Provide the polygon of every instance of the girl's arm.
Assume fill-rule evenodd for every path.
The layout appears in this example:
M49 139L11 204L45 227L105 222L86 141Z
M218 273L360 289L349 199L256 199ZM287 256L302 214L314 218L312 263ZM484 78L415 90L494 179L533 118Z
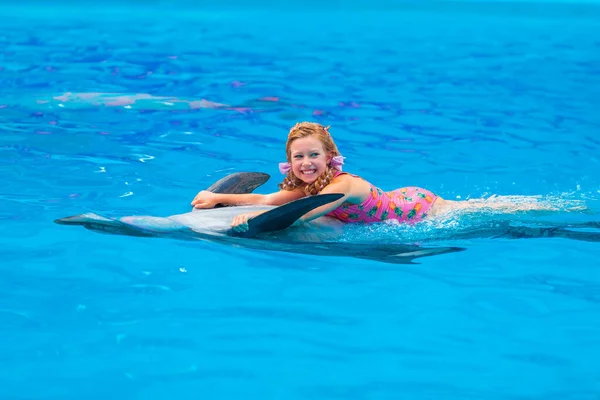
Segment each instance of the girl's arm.
M201 191L190 204L196 208L213 208L216 204L229 205L281 205L305 196L304 192L300 189L296 189L292 191L285 191L283 190L269 194L230 194L214 193L206 191Z
M329 183L319 194L337 193L344 194L343 197L335 201L316 208L302 216L296 223L303 223L311 221L329 213L342 205L342 204L351 200L355 197L352 192L351 178L349 179L343 179L337 182Z
M341 205L345 202L349 202L353 204L358 204L364 201L370 194L370 186L366 182L359 178L345 176L337 179L328 185L319 194L334 193L344 193L345 195L336 201L319 207L304 215L296 221L294 225L296 225L313 220L329 213ZM258 212L241 214L235 217L232 223L234 231L243 232L248 230L248 220L264 212L262 211Z
M345 195L343 197L333 202L314 209L301 217L298 221L300 223L308 222L327 214L331 212L345 203L355 204L359 204L365 201L370 195L370 185L361 178L345 175L338 178L325 187L319 194L337 193L341 193Z

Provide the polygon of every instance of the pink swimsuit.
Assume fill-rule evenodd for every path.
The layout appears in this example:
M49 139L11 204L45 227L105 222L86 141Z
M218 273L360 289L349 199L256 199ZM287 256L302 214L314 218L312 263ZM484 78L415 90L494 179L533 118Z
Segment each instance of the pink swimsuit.
M334 217L344 222L352 223L359 222L380 222L393 219L402 222L416 222L426 218L427 213L430 209L437 198L437 196L428 190L416 187L407 187L401 188L388 192L384 192L370 183L369 182L371 195L362 203L357 205L343 205L326 215ZM343 173L337 172L334 178Z

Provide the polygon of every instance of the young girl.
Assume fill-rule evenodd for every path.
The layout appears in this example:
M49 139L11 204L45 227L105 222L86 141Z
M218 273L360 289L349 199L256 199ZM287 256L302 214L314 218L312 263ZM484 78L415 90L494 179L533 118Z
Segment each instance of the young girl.
M285 176L284 181L279 185L280 191L266 195L256 194L217 194L202 190L191 203L195 208L213 208L216 204L233 205L280 205L310 195L333 193L343 193L345 197L315 209L303 216L299 222L307 222L325 215L336 218L346 223L361 222L382 222L388 220L394 220L404 223L415 223L428 217L437 216L455 210L471 210L486 208L511 212L524 210L549 209L545 205L528 203L520 205L510 201L497 201L490 203L483 201L453 201L445 200L428 190L417 187L405 187L386 192L359 177L342 171L344 158L340 154L329 132L329 128L317 123L303 122L291 127L286 145L287 162L279 165L280 170ZM235 217L231 226L237 231L246 231L248 227L247 221L261 212L241 214Z

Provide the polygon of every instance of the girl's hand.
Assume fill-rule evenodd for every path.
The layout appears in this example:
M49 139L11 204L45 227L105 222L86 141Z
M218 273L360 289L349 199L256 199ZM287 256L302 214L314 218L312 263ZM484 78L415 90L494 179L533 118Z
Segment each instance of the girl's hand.
M263 213L265 211L258 211L256 212L251 212L238 215L233 219L232 223L232 227L234 231L239 232L246 232L249 228L248 224L248 220L258 215Z
M219 203L217 194L207 191L200 191L195 197L191 203L192 206L196 208L212 208Z

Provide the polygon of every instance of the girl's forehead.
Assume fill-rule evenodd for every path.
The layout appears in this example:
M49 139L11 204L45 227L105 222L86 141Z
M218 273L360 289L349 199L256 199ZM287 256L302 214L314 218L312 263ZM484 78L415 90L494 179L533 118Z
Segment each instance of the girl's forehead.
M297 149L302 149L310 147L313 148L322 148L323 146L321 142L318 138L312 136L308 136L303 138L297 139L292 142L290 146L292 150Z

